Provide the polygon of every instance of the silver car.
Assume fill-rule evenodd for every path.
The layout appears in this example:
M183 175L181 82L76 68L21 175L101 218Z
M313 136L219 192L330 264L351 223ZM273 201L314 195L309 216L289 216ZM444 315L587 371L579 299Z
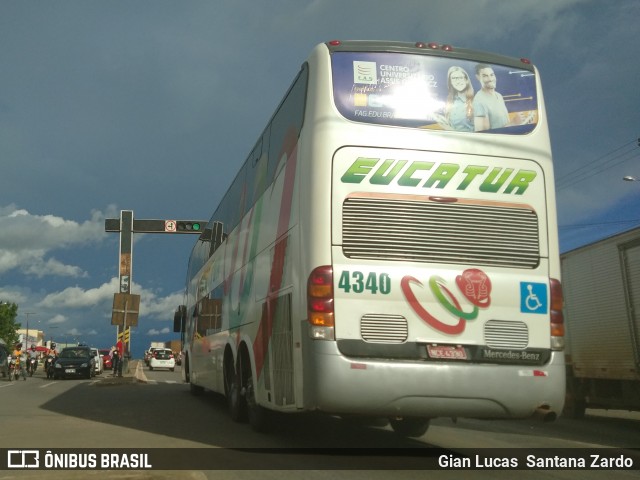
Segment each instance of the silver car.
M103 360L98 349L96 348L91 348L91 356L94 357L95 361L95 374L98 375L102 373L103 373Z

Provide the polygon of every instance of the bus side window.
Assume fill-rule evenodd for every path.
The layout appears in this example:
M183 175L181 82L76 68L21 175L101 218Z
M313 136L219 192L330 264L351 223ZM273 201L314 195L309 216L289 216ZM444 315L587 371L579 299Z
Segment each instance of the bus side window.
M209 239L210 245L209 256L213 255L213 254L220 246L226 238L223 231L223 223L218 221L214 221L210 233Z
M270 184L274 179L280 160L285 148L285 138L292 127L298 136L301 130L304 116L307 86L308 69L305 65L296 79L273 118L271 122L271 132L269 144L268 173L268 183Z
M203 336L210 335L219 331L221 327L221 299L202 298L201 303L200 314L198 320L198 333Z
M258 140L258 141L247 160L245 168L246 168L245 179L245 187L246 191L245 206L243 213L244 216L254 205L259 195L258 194L256 182L258 178L257 171L258 173L260 159L262 155L262 138Z
M255 203L265 191L270 182L267 176L268 174L268 157L271 126L268 126L263 133L261 140L261 152L258 158L254 159L255 163L252 174L254 176L253 183L254 193L253 195Z
M206 336L206 332L208 328L208 316L204 315L203 314L204 307L202 299L196 306L194 313L196 329L196 338L201 338Z

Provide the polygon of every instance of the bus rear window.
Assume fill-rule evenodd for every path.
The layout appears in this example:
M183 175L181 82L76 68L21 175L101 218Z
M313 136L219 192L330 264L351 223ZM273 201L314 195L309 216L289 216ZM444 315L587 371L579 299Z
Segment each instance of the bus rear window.
M533 71L492 64L483 64L472 61L425 55L371 52L334 52L332 57L333 89L336 106L342 115L349 120L375 124L454 131L514 134L527 134L535 127L538 117L535 75Z

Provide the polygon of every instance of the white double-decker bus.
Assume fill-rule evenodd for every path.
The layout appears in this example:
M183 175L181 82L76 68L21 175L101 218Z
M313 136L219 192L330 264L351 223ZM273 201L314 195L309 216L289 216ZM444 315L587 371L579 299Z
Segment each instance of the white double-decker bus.
M345 416L385 417L399 435L422 436L433 417L523 418L538 414L552 419L563 407L565 389L562 304L552 156L539 74L529 61L431 43L332 41L315 47L234 179L193 250L189 262L185 300L176 313L176 327L183 332L184 377L195 394L206 389L225 394L234 420L246 419L258 430L268 428L272 412L318 411Z

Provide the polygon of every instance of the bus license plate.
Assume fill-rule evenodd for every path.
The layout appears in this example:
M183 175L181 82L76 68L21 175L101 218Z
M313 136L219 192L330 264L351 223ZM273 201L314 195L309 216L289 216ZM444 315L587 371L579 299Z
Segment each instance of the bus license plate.
M467 360L467 355L465 349L461 346L430 345L427 345L428 354L430 358L439 359L463 360Z

